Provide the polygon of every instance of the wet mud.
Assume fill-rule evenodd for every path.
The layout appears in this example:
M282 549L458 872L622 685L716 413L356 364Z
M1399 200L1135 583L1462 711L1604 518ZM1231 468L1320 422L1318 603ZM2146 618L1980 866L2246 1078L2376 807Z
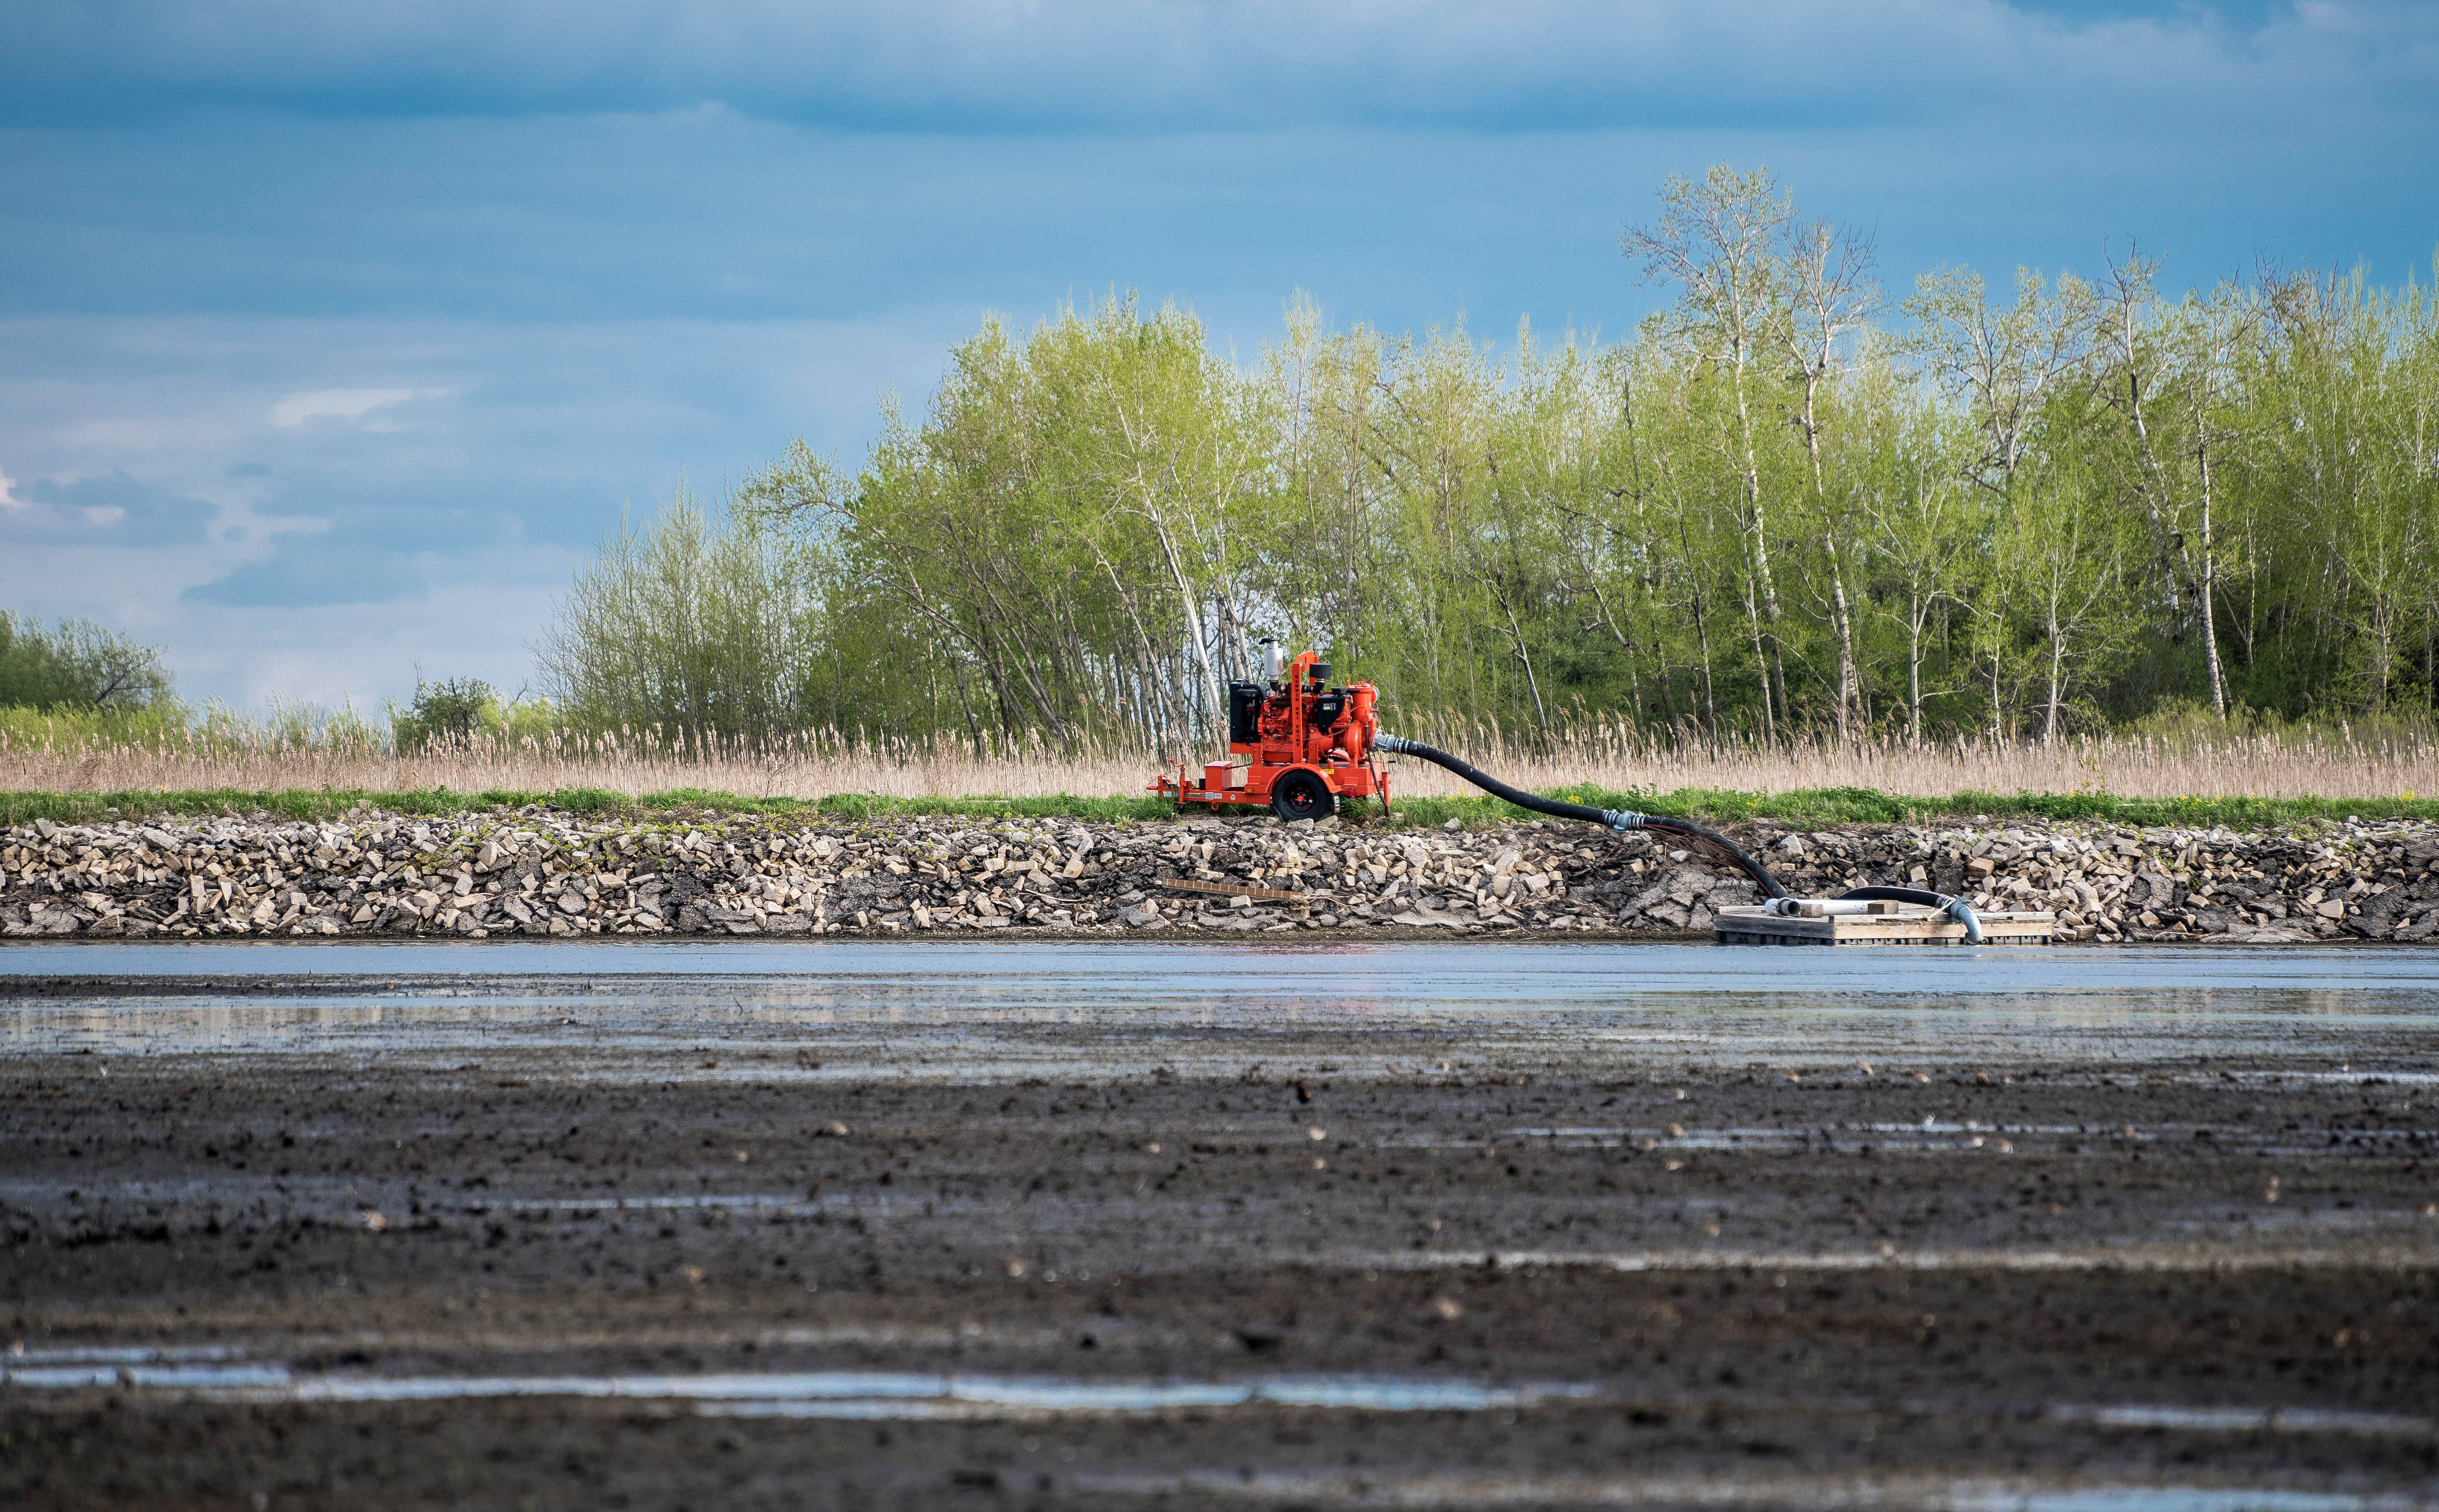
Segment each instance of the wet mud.
M0 961L0 1499L20 1506L2003 1506L2143 1509L2421 1507L2439 1489L2439 955L2028 952L2014 959L1821 963L1807 953L1547 946L1198 951L1113 946L826 955L480 977L326 949L311 983L285 959L204 952L146 981Z

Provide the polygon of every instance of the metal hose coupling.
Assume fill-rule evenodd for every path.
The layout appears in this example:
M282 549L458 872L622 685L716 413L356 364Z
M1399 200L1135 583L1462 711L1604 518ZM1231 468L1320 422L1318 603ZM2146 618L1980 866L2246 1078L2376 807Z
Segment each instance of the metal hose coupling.
M1951 897L1948 901L1944 914L1965 926L1967 943L1977 945L1985 943L1985 936L1973 909L1963 897Z
M1621 831L1644 828L1647 816L1637 812L1619 810L1602 810L1602 823L1611 829Z

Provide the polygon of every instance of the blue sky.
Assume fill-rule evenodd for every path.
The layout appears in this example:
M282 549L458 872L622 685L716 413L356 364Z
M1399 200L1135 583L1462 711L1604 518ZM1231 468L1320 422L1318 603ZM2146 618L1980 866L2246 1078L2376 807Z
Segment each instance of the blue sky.
M990 309L1025 322L1114 286L1195 309L1221 348L1250 359L1300 289L1335 319L1418 329L1464 316L1478 334L1628 328L1652 303L1615 247L1667 172L1767 163L1814 213L1871 229L1891 288L1937 264L2083 266L2137 236L2177 280L2209 282L2268 258L2429 279L2439 233L2439 6L2386 0L2014 6L1981 0L1658 0L1654 3L1060 3L866 6L436 0L15 0L0 13L0 607L100 618L162 643L189 696L375 703L410 691L416 669L523 686L554 598L590 542L687 477L716 487L802 436L852 459L891 391L918 408L950 345Z

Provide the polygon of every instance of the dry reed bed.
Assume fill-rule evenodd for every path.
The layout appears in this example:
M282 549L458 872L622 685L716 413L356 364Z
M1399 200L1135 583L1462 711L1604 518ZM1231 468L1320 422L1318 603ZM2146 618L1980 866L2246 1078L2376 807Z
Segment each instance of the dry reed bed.
M593 788L632 795L687 788L760 797L815 798L846 792L896 798L1140 795L1159 758L1137 751L1030 742L1009 753L979 757L968 744L947 740L846 749L807 740L760 751L740 745L680 753L629 740L557 736L513 742L484 740L402 758L363 748L264 738L184 739L148 745L27 742L0 737L0 789L60 792L214 789L412 791L442 787L464 792ZM1764 793L1853 786L1901 795L2097 791L2130 798L2256 796L2364 798L2439 793L2439 744L2424 737L2360 741L2345 734L2247 738L2209 743L2103 735L2039 744L1961 741L1916 747L1897 741L1677 742L1610 729L1541 745L1481 731L1429 731L1425 735L1522 786L1543 790L1585 781L1611 790L1704 788ZM1392 762L1393 792L1421 797L1471 792L1439 769L1404 757Z

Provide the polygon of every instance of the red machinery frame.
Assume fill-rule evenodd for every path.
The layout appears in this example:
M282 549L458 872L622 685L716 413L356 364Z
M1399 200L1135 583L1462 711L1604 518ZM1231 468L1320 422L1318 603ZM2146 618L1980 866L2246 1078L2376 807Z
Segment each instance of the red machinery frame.
M1325 688L1328 667L1309 650L1288 664L1285 683L1230 685L1231 756L1250 758L1244 766L1232 760L1204 763L1199 779L1184 763L1156 777L1148 791L1173 797L1182 809L1190 804L1215 809L1266 806L1284 818L1319 818L1336 810L1341 798L1379 796L1386 809L1390 785L1372 750L1377 731L1377 688L1366 682Z

